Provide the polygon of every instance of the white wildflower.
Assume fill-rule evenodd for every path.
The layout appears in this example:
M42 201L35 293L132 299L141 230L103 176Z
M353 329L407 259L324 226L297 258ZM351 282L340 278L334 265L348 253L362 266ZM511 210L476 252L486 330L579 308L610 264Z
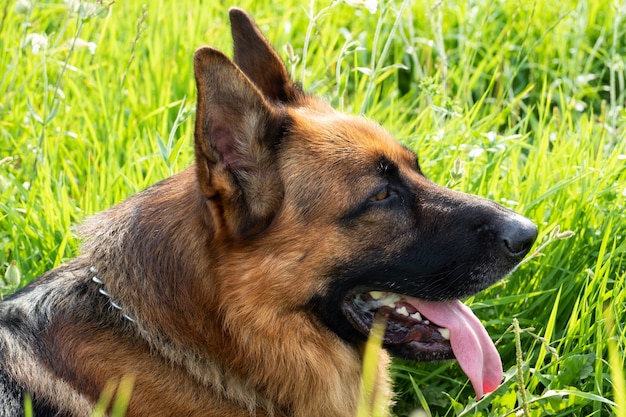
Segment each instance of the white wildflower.
M103 6L98 2L90 2L79 0L65 0L65 3L69 11L73 14L77 14L81 19L85 20L95 16L104 17L100 13L108 11L108 8Z
M74 13L78 12L81 2L80 0L65 0L65 3L69 11Z
M16 2L15 9L15 13L18 14L27 14L31 11L32 7L31 1L27 0L19 0Z
M101 7L99 3L95 2L80 2L80 5L78 9L78 14L81 19L87 19L91 18L95 16L104 17L99 14L103 11L107 11L107 7Z
M484 152L484 149L483 149L479 147L473 147L469 152L468 156L473 159L480 157Z
M485 137L486 137L492 145L496 141L498 137L498 136L496 132L491 131L483 134L481 135Z
M32 52L37 55L41 49L45 49L47 46L48 40L46 36L42 34L27 34L25 41L25 45L28 46L28 45L32 46Z
M90 42L80 38L76 38L74 45L77 49L88 49L91 54L94 55L96 50L97 45L93 42Z

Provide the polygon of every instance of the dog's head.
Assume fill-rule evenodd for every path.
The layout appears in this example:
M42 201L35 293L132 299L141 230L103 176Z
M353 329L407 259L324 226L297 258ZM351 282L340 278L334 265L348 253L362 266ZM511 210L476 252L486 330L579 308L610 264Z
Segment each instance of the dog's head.
M364 342L377 313L388 317L384 346L397 356L424 361L457 357L479 393L494 389L501 379L501 365L496 351L479 321L458 299L481 291L512 271L529 250L538 232L529 220L488 200L448 190L427 180L414 153L394 140L384 129L370 121L337 113L327 103L306 94L291 80L283 63L248 15L240 9L230 9L234 45L234 62L212 47L199 48L194 56L198 95L195 137L196 165L199 186L208 206L207 222L222 246L228 246L231 268L240 268L242 280L228 291L235 303L237 291L256 291L283 311L294 311L328 329L350 345ZM222 290L234 283L220 283Z

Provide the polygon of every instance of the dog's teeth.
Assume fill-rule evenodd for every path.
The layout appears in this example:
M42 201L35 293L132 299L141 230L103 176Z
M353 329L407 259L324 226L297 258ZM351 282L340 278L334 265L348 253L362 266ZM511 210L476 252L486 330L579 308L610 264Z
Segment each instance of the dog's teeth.
M412 318L419 321L422 321L422 317L420 313L419 312L415 312L415 313L408 315Z
M425 325L429 325L430 323L430 321L428 320L423 320L423 322Z
M404 306L401 307L396 309L395 311L399 314L403 316L408 317L409 315L407 308Z
M377 308L378 307L386 306L394 309L397 302L402 301L402 297L397 294L380 291L371 291L368 294L376 303Z
M402 299L399 295L392 293L390 293L385 296L380 302L390 307L395 308L395 304L398 302L402 301Z
M449 340L450 340L450 330L446 328L439 328L438 331L442 336L444 339Z
M387 306L391 308L395 308L395 307L397 300L391 297L386 297L386 298L379 300L382 305Z
M370 291L369 294L370 295L372 299L377 300L381 299L383 297L384 293L380 291Z

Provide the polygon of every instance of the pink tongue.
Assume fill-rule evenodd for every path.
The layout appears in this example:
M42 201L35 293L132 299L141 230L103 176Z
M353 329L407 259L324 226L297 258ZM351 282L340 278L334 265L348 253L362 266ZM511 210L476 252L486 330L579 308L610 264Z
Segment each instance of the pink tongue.
M479 320L473 313L471 309L459 301L441 302L433 302L407 297L407 301L429 320L440 327L444 327L450 329L450 341L453 352L461 367L470 380L478 398L480 398L486 393L494 391L501 384L503 373L501 360L497 350L487 332Z

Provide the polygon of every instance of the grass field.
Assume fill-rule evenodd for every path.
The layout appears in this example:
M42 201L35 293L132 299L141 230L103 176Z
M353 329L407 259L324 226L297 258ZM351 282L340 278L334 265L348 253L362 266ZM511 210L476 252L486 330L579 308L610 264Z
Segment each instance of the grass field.
M456 363L418 364L397 361L393 366L399 394L395 412L402 417L419 408L417 415L448 416L626 416L625 362L626 330L626 4L624 0L515 1L511 0L377 0L347 2L243 0L238 4L251 12L306 90L323 96L338 109L374 119L419 153L423 169L430 178L452 188L489 197L533 219L540 229L538 252L502 283L467 301L486 325L501 353L507 378L500 388L477 403L466 378ZM206 43L230 52L231 45L226 2L193 0L137 2L120 0L113 5L47 1L6 0L0 4L0 275L5 295L76 254L78 243L71 226L190 164L195 100L192 59L195 48Z

